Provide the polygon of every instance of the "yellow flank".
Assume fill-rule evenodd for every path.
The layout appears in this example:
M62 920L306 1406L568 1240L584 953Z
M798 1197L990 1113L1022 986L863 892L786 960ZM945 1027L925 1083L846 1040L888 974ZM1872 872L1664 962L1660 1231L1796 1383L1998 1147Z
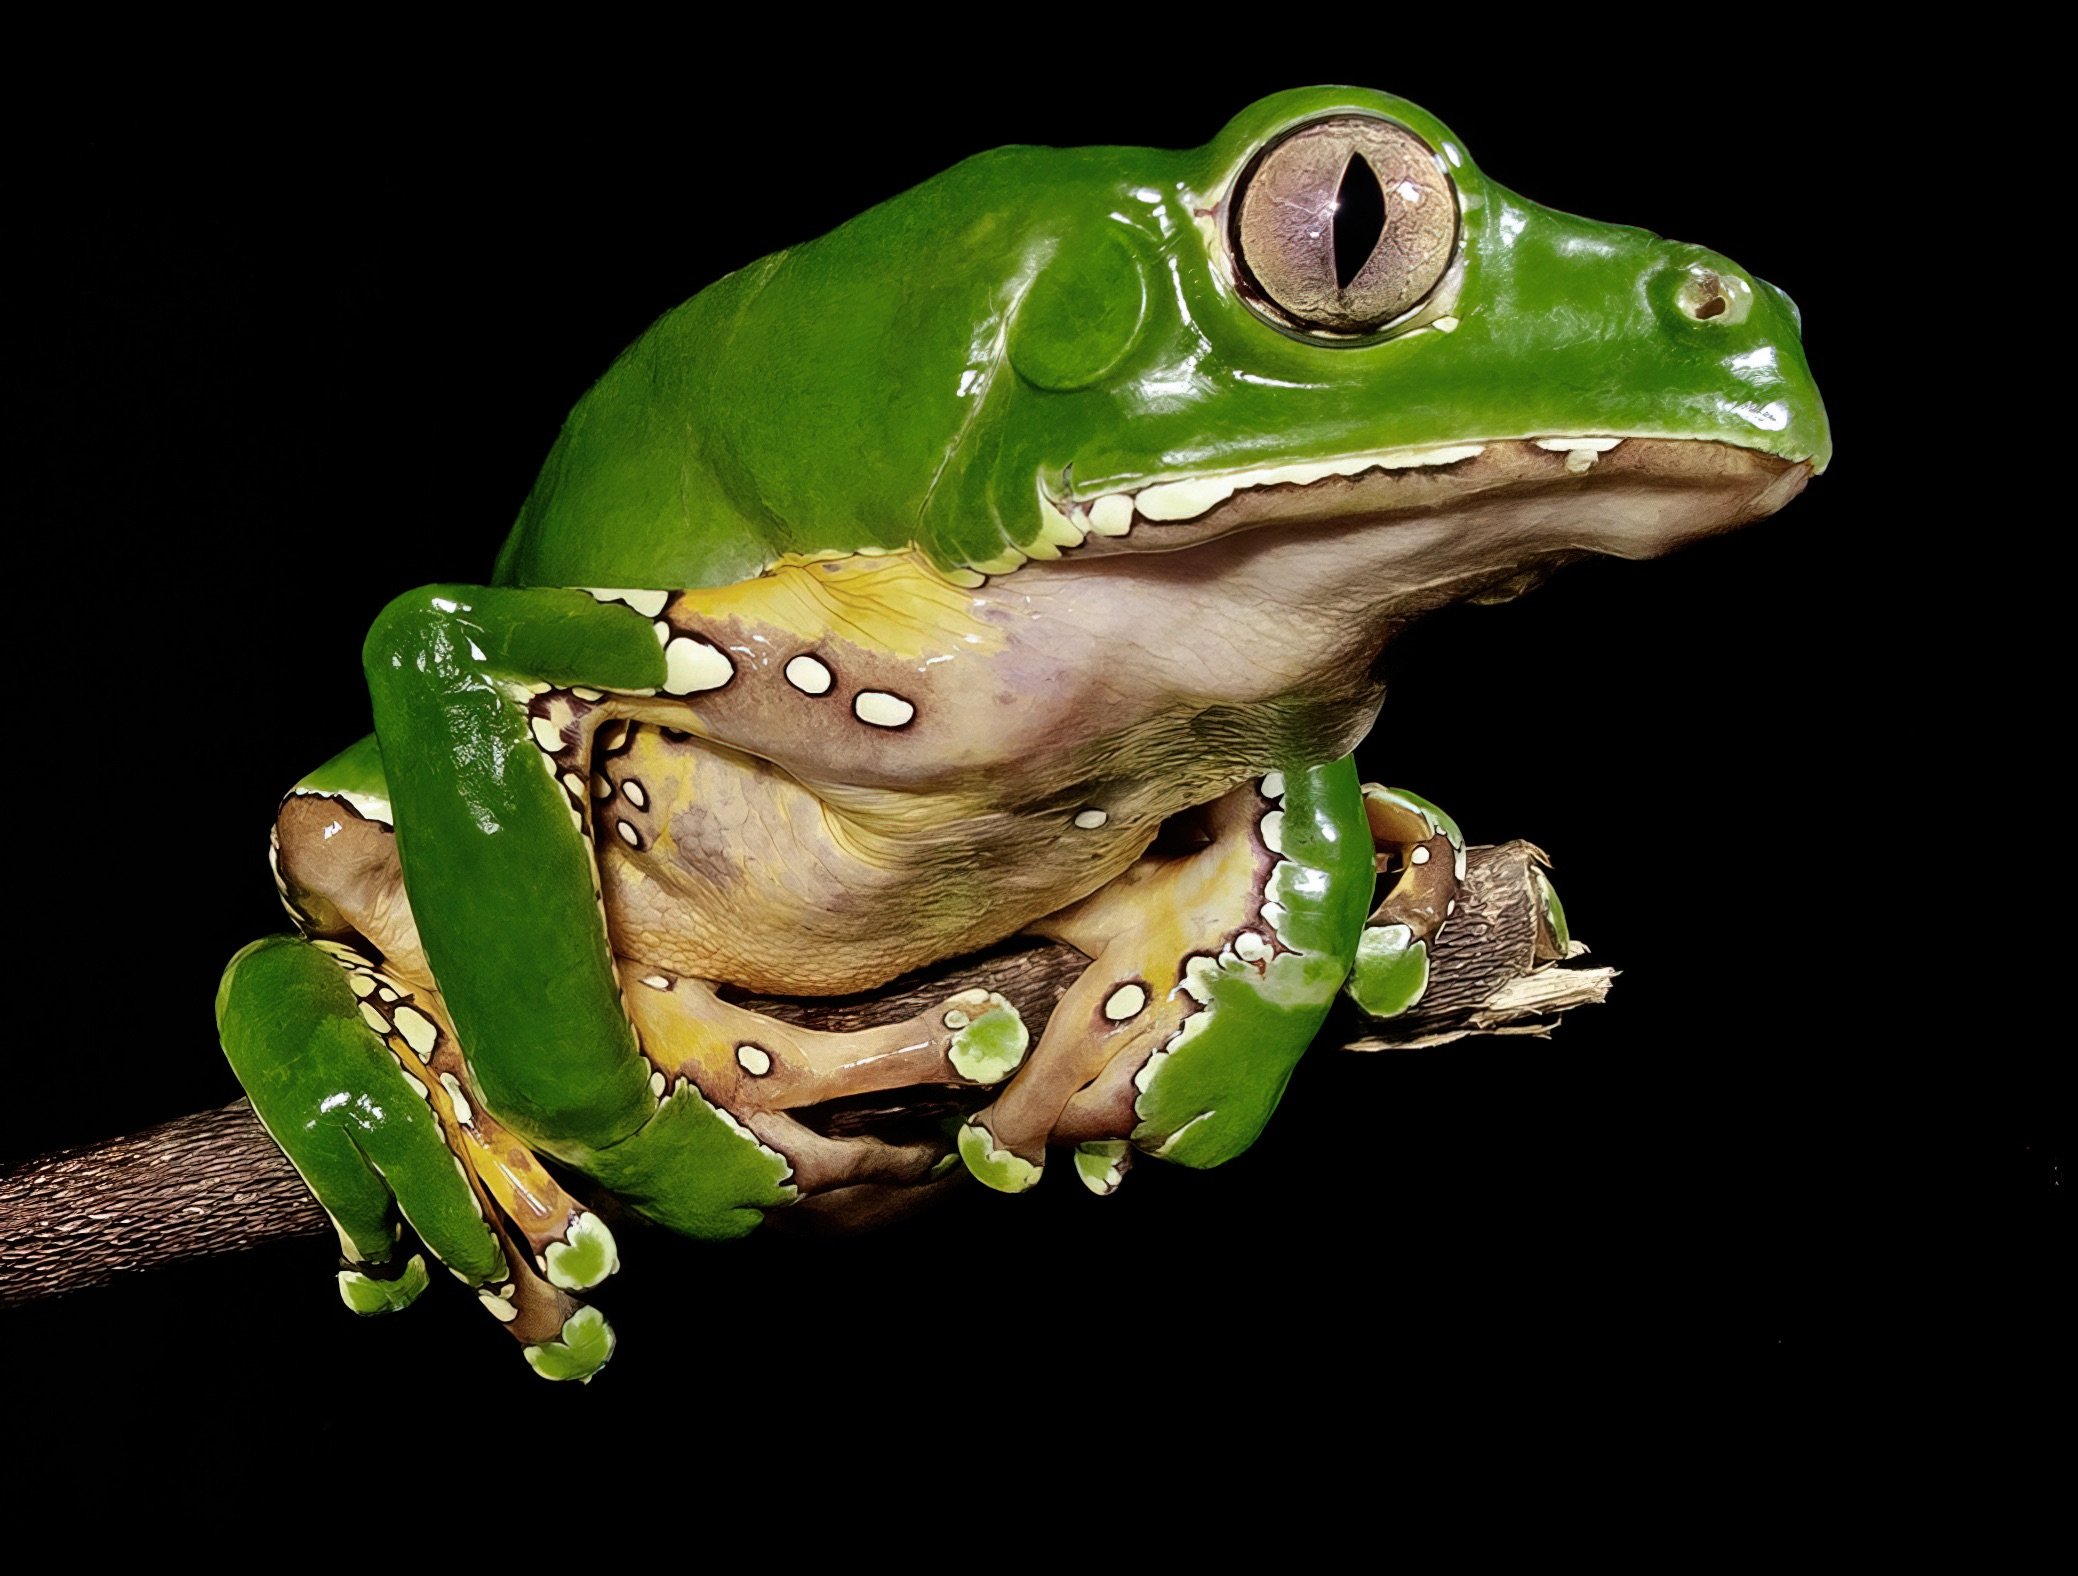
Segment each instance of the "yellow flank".
M697 981L681 981L683 996L637 983L628 988L627 1003L648 1059L666 1073L667 1089L682 1076L689 1077L710 1095L737 1080L736 1039L702 1014L710 998Z
M955 583L911 549L895 553L811 557L788 554L755 580L682 593L677 605L702 620L769 626L811 643L829 635L906 661L954 650L994 651L1004 643L1000 630L974 615L972 591Z

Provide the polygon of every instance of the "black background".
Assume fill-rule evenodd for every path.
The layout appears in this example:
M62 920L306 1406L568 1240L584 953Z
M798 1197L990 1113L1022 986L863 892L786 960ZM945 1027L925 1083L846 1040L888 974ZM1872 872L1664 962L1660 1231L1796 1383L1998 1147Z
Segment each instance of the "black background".
M1024 1200L971 1193L918 1224L853 1242L763 1236L721 1249L631 1233L604 1297L622 1352L588 1390L541 1385L471 1299L442 1278L407 1316L364 1323L338 1305L329 1244L302 1242L7 1315L15 1426L288 1432L325 1451L370 1439L393 1408L480 1408L575 1431L621 1409L735 1417L780 1462L816 1427L939 1450L985 1419L1024 1451L1061 1423L1130 1457L1134 1433L1236 1432L1297 1397L1382 1419L1421 1381L1459 1387L1527 1355L1552 1371L1675 1386L1757 1364L1830 1366L1903 1344L1923 1363L1967 1366L2040 1349L2062 1184L2051 1040L2021 901L2028 829L2005 797L1981 663L2033 674L1990 456L2004 407L1961 360L2003 308L1919 251L1942 175L1893 155L1882 84L1855 55L1810 50L1737 69L1657 40L1583 48L1563 29L1452 66L1453 50L1325 63L1270 46L1139 43L1091 59L961 41L971 67L821 67L623 39L610 57L418 69L398 55L265 90L191 78L147 95L83 89L22 137L16 246L42 273L15 308L32 342L9 376L28 426L29 509L12 518L18 634L23 866L6 1158L103 1137L236 1097L209 1019L221 962L281 920L263 858L266 823L283 786L367 727L357 650L371 614L409 585L481 578L568 406L649 320L725 270L827 228L967 153L1008 141L1198 144L1262 91L1342 76L1401 91L1449 121L1490 175L1544 203L1718 247L1797 297L1839 445L1836 466L1779 518L1653 565L1585 564L1514 606L1440 614L1391 652L1392 694L1364 765L1449 807L1476 841L1526 835L1550 851L1575 929L1623 978L1556 1036L1373 1059L1315 1051L1256 1149L1211 1175L1142 1164L1115 1200L1092 1200L1064 1173Z

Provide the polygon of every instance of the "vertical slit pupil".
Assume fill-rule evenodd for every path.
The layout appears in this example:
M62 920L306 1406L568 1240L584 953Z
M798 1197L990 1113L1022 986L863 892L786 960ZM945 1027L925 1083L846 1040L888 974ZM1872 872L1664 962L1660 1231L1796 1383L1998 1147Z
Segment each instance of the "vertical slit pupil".
M1361 153L1352 153L1346 166L1337 193L1333 238L1337 289L1346 289L1374 252L1385 228L1384 193L1376 174Z

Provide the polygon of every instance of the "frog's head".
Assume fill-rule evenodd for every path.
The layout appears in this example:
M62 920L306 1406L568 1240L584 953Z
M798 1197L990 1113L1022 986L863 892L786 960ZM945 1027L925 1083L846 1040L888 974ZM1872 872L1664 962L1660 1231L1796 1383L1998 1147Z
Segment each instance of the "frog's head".
M685 585L755 571L776 554L919 544L946 570L1003 575L1030 561L1174 550L1260 527L1406 526L1413 582L1458 592L1582 550L1641 556L1776 510L1829 458L1830 440L1789 297L1714 252L1536 206L1485 178L1449 129L1407 101L1362 89L1314 87L1257 102L1200 150L1009 148L974 158L819 239L741 271L664 319L579 408L507 553L519 578ZM734 523L741 543L721 552L716 527Z

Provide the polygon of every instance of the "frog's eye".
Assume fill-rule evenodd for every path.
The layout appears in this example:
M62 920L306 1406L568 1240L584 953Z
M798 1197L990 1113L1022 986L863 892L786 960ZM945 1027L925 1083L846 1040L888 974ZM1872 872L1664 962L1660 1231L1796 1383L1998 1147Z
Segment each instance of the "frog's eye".
M1374 334L1417 307L1441 282L1456 255L1458 213L1453 184L1433 150L1406 127L1368 115L1338 115L1307 123L1266 146L1242 175L1229 206L1228 233L1238 288L1260 312L1287 327L1332 337Z

